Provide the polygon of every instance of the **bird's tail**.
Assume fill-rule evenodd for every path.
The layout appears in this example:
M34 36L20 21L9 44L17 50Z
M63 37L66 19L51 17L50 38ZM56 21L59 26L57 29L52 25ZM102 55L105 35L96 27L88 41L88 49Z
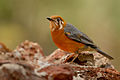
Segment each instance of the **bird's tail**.
M109 55L101 50L95 45L90 45L90 47L91 47L97 51L99 53L111 60L114 59L114 58Z
M95 48L96 51L106 57L110 59L110 60L115 59L109 55L98 48Z

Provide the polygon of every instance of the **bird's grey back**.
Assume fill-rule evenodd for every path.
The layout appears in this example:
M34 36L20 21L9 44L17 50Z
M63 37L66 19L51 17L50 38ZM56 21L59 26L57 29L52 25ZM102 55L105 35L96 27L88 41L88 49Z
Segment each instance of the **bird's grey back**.
M76 34L79 34L84 38L90 42L93 43L93 41L85 34L76 28L71 24L67 23L65 27L64 26L64 31L67 32L71 33L71 35L74 34L72 35Z

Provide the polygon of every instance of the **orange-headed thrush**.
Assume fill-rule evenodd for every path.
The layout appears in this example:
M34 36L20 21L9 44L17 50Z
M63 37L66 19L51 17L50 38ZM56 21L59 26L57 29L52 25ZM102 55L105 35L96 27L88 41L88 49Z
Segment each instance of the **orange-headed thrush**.
M71 24L65 22L63 18L59 16L52 16L48 18L47 18L50 22L50 29L52 38L57 47L65 51L72 53L76 53L78 54L82 51L86 51L90 49L92 49L96 51L109 59L113 59L113 57L112 57L101 50L96 46L93 42L87 35L80 31Z

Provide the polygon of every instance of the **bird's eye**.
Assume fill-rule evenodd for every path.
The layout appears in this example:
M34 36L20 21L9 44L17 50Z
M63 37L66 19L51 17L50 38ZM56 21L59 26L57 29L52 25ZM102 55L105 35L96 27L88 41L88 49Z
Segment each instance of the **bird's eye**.
M56 21L59 23L64 24L64 22L59 18L58 17Z
M60 19L61 18L57 18L57 22L59 23Z

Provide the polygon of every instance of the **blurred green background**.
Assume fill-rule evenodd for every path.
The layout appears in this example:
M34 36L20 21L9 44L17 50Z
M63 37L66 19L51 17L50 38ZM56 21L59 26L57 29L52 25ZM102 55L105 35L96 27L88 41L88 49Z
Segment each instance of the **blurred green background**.
M40 44L46 54L47 55L51 53L57 48L52 41L49 29L49 23L47 19L45 18L54 15L59 15L63 17L67 22L71 23L94 40L95 43L101 47L101 49L107 52L112 56L115 58L112 62L116 68L116 69L120 71L120 22L120 0L0 0L0 42L2 42L6 44L9 48L13 49L19 44L25 40L28 40L36 42Z

